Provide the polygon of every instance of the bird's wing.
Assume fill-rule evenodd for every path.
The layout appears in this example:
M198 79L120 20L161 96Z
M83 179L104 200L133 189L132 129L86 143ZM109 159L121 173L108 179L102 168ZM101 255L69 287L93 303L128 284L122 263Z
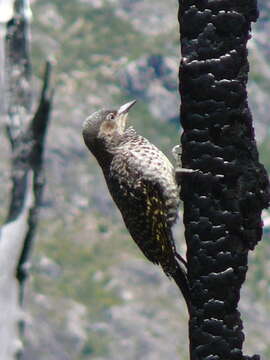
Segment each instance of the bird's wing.
M140 154L140 150L124 149L115 156L111 165L110 180L110 184L116 184L118 197L115 200L121 212L126 225L132 237L148 259L153 262L161 265L168 275L175 263L176 252L170 224L168 222L168 209L165 196L166 184L161 184L162 173L166 179L170 174L166 173L170 171L170 164L164 163L163 154L153 146L154 155L151 155L151 147L144 154ZM138 226L134 225L135 218ZM152 168L157 165L156 169Z
M170 268L175 265L175 253L176 253L174 241L172 235L171 226L167 223L166 211L167 211L160 187L159 183L155 183L145 180L141 180L141 188L143 192L145 199L144 198L145 206L145 213L147 218L149 222L149 231L151 235L151 238L154 243L153 248L157 252L156 257L158 259L158 263L163 267L164 270L168 275L173 269Z

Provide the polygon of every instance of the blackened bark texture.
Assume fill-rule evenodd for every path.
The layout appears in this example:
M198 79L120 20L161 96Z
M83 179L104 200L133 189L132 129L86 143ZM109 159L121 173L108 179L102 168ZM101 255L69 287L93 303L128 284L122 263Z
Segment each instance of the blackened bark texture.
M261 210L269 205L269 186L267 172L259 162L251 116L248 106L246 86L249 68L246 47L252 21L256 21L258 14L256 0L179 0L179 19L180 25L182 58L180 66L181 122L184 131L182 137L182 162L184 168L199 169L190 179L190 175L183 178L181 197L184 202L184 221L187 246L188 276L191 288L190 351L192 360L239 360L250 358L242 354L244 336L241 318L237 307L240 296L240 289L245 279L248 266L248 251L254 248L262 236Z

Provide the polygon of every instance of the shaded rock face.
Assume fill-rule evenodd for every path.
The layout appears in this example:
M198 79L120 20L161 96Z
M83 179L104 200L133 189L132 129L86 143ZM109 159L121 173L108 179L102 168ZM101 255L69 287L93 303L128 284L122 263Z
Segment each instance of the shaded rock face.
M159 54L154 54L149 56L145 56L131 63L124 69L120 72L119 77L121 85L130 95L131 97L135 97L143 100L149 104L149 109L152 115L162 121L174 120L178 120L179 109L180 101L177 89L178 85L176 76L178 69L177 59L173 58L165 57Z
M180 100L178 92L178 83L177 79L178 67L178 59L175 57L169 57L158 54L152 54L154 55L144 56L130 63L119 72L119 78L122 88L133 98L141 99L148 104L148 108L152 116L162 121L171 121L179 124L179 114ZM262 142L267 135L267 130L269 125L268 116L270 109L267 99L269 94L265 90L265 81L259 82L255 79L259 76L255 70L253 79L252 75L251 76L248 86L250 107L254 116L254 124L257 141ZM268 59L270 52L264 51L263 53L260 48L265 47L265 31L262 35L259 30L249 44L249 50L251 62L255 62L263 72L265 79L269 81L270 77L270 72L267 58Z

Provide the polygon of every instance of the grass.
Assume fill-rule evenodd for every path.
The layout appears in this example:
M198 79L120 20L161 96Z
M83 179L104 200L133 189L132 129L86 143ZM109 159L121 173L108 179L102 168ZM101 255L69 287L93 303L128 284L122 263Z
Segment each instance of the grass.
M94 9L90 6L73 0L54 0L53 5L64 22L60 30L41 22L40 17L48 3L46 0L38 0L33 5L34 19L33 28L37 35L33 44L33 61L35 74L40 73L40 67L48 53L53 53L57 61L56 75L59 85L65 88L64 76L71 80L74 96L69 102L64 96L60 106L62 112L67 113L73 107L82 105L89 86L97 97L112 84L122 91L115 75L122 65L118 60L126 57L125 64L143 55L157 53L165 55L174 54L179 47L178 33L147 37L136 31L130 23L115 16L113 9L108 3L103 9ZM110 281L110 268L120 262L123 255L134 256L141 256L121 223L117 223L115 214L106 218L93 211L96 205L94 201L88 214L83 212L69 223L60 218L40 221L39 238L33 256L33 282L34 292L52 296L56 298L70 298L84 304L88 310L89 324L106 319L109 308L122 303L118 294L107 286ZM130 122L140 134L145 136L170 156L171 148L179 142L178 125L158 121L151 115L146 102L138 101L131 114ZM249 285L254 291L254 299L259 298L265 305L269 304L269 295L266 289L270 281L268 272L269 244L265 239L258 246L250 259ZM105 356L110 339L105 333L90 330L83 349L80 360L96 356ZM53 278L40 271L39 263L44 254L58 264L61 270L58 277ZM270 141L268 137L260 147L261 160L270 171ZM261 73L252 71L251 78L264 88L268 88ZM120 104L131 100L129 96L121 94L112 96L112 103ZM256 58L253 56L251 68L256 70ZM75 78L74 72L81 72L81 79ZM109 70L109 76L103 69ZM39 38L45 39L46 45ZM95 82L99 85L90 87Z
M91 71L95 71L98 67L107 63L109 67L113 60L126 57L130 60L134 59L145 53L149 50L149 45L142 34L134 30L130 23L117 17L114 13L113 8L109 6L101 9L94 9L82 3L71 1L55 1L54 4L59 15L65 14L64 23L60 31L49 24L40 23L38 16L34 19L33 27L50 37L58 44L58 50L56 55L58 59L58 71L67 73L77 68L78 61L80 64L80 68L86 71L91 67ZM35 63L44 51L44 44L35 41L33 54ZM33 8L35 14L39 14L43 12L47 2L38 1ZM101 55L98 59L96 55Z

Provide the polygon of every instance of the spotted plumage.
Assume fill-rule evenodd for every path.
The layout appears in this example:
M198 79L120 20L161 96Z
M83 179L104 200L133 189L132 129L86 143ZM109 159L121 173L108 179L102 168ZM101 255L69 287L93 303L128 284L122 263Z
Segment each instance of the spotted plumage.
M185 261L177 254L172 234L172 226L176 221L179 202L178 191L173 166L163 153L145 138L137 134L133 127L126 128L127 115L128 111L135 102L131 102L124 105L118 110L101 110L93 114L83 124L83 135L86 145L96 158L102 169L111 195L121 213L126 226L135 242L150 261L161 266L166 274L174 279L180 288L189 306L189 292L184 265Z

